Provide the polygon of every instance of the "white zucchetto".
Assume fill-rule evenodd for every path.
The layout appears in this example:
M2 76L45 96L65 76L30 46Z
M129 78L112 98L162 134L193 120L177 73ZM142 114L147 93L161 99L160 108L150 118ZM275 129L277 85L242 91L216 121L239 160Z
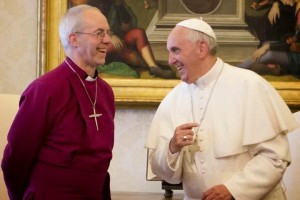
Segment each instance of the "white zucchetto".
M213 37L215 40L216 38L215 34L213 30L209 24L202 20L202 18L198 19L199 18L192 18L180 22L176 24L176 26L180 26L184 27L198 31L202 32L209 36Z

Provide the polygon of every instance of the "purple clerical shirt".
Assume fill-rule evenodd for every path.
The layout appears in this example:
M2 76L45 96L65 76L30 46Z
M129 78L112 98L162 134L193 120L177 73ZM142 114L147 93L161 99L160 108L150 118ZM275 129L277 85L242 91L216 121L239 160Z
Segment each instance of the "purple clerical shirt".
M19 109L8 134L8 143L5 149L2 164L5 181L11 200L23 200L27 199L44 200L75 200L79 199L104 200L109 199L109 175L107 171L111 160L114 141L114 120L115 110L113 90L101 77L94 82L85 81L86 73L73 63L70 59L66 59L76 73L64 62L58 67L31 83L21 96ZM96 83L98 88L97 92L96 113L102 114L96 118L99 128L97 132L95 118L88 117L93 113L92 105L82 84L77 74L80 76L92 100L95 100Z

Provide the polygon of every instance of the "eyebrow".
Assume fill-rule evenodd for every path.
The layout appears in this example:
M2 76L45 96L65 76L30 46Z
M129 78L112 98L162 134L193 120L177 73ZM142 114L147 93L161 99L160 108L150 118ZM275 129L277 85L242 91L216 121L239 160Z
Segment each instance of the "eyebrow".
M100 28L98 28L98 30L97 28L95 32L100 31L105 32L105 31L104 29ZM107 30L106 30L108 32L112 31L109 29Z

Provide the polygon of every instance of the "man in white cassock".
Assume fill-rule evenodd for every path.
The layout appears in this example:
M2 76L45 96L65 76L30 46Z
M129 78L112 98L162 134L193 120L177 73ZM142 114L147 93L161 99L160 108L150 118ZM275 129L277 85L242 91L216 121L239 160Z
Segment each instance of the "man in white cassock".
M283 100L272 86L260 76L249 70L237 68L226 63L216 56L217 50L217 43L215 34L211 27L201 19L194 18L179 22L171 32L167 41L167 46L169 53L169 63L177 68L182 80L162 101L156 113L149 131L145 146L151 151L149 161L153 173L168 182L173 184L182 182L185 200L201 199L206 200L228 200L232 199L241 200L279 200L286 199L282 179L284 173L291 161L290 151L287 137L287 133L295 129L298 125L291 112Z

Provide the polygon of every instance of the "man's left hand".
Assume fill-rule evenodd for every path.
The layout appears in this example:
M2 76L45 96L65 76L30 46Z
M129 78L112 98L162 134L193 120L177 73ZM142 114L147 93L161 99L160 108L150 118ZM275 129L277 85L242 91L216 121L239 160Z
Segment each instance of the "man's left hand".
M234 200L233 196L231 194L228 189L227 189L225 185L217 185L204 192L203 195L202 200Z

